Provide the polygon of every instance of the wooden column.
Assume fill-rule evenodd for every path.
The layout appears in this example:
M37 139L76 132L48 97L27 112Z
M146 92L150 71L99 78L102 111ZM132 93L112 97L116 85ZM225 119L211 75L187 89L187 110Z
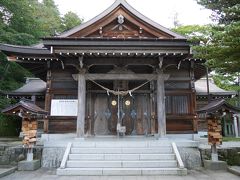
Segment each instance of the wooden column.
M86 85L85 74L82 70L82 72L79 72L78 77L78 106L77 123L77 138L84 138L84 134L85 118L85 112L86 94Z
M51 97L52 99L50 91L51 89L51 75L50 62L48 62L47 80L46 88L45 103L45 109L48 113L49 114L50 114L51 104ZM44 133L48 133L49 129L48 128L49 124L49 120L48 118L44 118Z
M238 124L238 131L240 134L240 114L237 114Z
M165 136L166 134L166 120L165 103L165 97L164 80L164 76L162 72L159 72L157 78L157 107L158 125L158 136L161 138Z
M235 137L239 138L237 137L239 137L238 124L237 119L238 121L237 115L234 115L233 119L234 117L233 122L234 120L234 127Z
M151 119L150 123L152 125L150 126L151 134L155 134L156 117L155 99L154 90L155 89L154 84L155 84L154 81L151 81L150 84L150 93L151 91L150 96L150 111Z

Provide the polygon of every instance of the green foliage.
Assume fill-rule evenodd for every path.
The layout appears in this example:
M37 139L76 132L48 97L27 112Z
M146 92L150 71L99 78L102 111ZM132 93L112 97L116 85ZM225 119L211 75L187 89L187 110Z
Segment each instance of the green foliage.
M179 27L173 30L182 34L189 38L190 42L192 43L192 47L194 54L195 58L202 58L207 60L206 66L207 64L210 69L215 72L213 76L215 83L220 87L226 90L240 91L239 85L236 81L239 75L240 63L240 7L239 0L197 0L198 3L209 9L213 10L213 19L219 23L216 25L198 26L200 25L186 26ZM233 104L237 104L238 99L233 100Z
M62 19L62 30L65 31L66 31L82 23L83 19L81 19L77 16L78 15L74 13L70 11L71 12L66 13Z
M206 25L202 26L198 25L189 25L185 26L182 26L172 29L174 31L185 36L191 44L192 51L195 58L206 58L206 56L208 53L208 49L206 48L211 42L211 38L215 32L211 25Z
M31 73L30 73L22 67L16 63L14 62L9 62L7 61L5 56L1 53L0 54L0 59L3 61L0 61L0 90L9 91L19 88L25 81L25 77L29 77L32 76Z
M0 137L3 136L18 136L20 132L21 128L21 118L20 118L16 116L8 116L1 113L0 114ZM5 98L7 97L0 96L0 111L5 108L14 103L16 103L16 101L11 99Z
M21 118L14 116L16 117L8 116L4 115L0 113L0 137L5 136L19 136L19 134L21 130Z
M230 137L223 137L223 142L229 142L234 141L232 142L240 141L240 138Z
M176 28L172 29L174 31L187 37L190 42L194 44L192 45L197 45L201 44L206 45L209 41L210 36L211 38L212 33L213 33L210 25L201 26L199 25L189 25L185 26L180 26Z
M24 0L18 1L0 0L0 43L4 43L18 45L30 45L38 43L41 37L47 36L51 36L80 24L82 21L82 19L78 18L77 15L71 12L67 13L62 19L59 12L59 11L53 0L43 0L41 3L37 0ZM13 90L17 88L23 84L25 80L24 77L28 76L32 76L30 73L17 64L12 62L8 62L5 56L0 52L0 90L9 91Z
M197 0L197 2L207 8L213 10L215 20L217 20L219 24L211 28L215 32L211 36L210 43L206 46L207 52L204 57L209 60L207 64L217 72L232 74L239 72L240 66L240 7L239 0L217 0L219 1L213 0L208 1L206 0Z
M52 36L56 34L57 33L61 32L61 19L59 11L53 0L43 0L42 4L38 4L37 8L34 15L35 15L37 23L38 24L41 37L48 36Z
M233 22L239 21L240 16L239 12L240 6L239 0L197 0L197 2L205 7L205 8L210 9L213 11L212 18L217 21L221 24L229 24Z
M63 18L61 17L58 9L53 0L43 0L41 3L37 0L0 0L0 43L4 43L16 45L30 45L38 43L40 38L47 36L51 36L69 29L79 24L83 21L77 17L77 15L71 12L67 13ZM0 53L0 91L11 91L16 89L20 87L25 81L25 77L29 77L33 76L32 74L16 63L7 61L6 56L2 53ZM6 116L0 113L0 136L9 136L18 135L21 121L19 118L15 117ZM0 111L14 102L12 102L8 99L0 96Z
M37 0L24 0L18 1L0 0L0 43L7 43L21 45L30 45L38 42L41 37L50 36L60 33L79 24L83 21L75 13L69 12L62 18L58 9L53 0L43 0L41 3Z
M233 83L236 81L236 76L235 76L228 74L216 74L213 76L214 82L217 86L222 88L223 89L231 91L240 91L240 88L237 83Z

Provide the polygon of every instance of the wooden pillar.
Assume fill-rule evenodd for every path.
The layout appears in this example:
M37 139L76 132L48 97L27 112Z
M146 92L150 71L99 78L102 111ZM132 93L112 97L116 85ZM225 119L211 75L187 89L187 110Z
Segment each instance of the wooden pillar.
M234 117L233 122L234 120L234 127L235 137L239 137L238 124L237 119L238 121L237 115L234 115L233 119Z
M80 72L78 75L78 106L77 123L77 138L84 138L85 120L85 112L86 94L86 85L85 74L84 72Z
M191 89L192 91L190 99L191 99L191 102L189 102L189 106L190 114L196 114L196 100L195 85L195 81L194 66L194 61L191 61L190 64L190 73L191 85ZM192 121L193 127L193 131L196 132L198 131L198 127L197 116L195 115L193 120Z
M50 115L51 103L51 91L50 93L51 87L51 77L50 62L48 62L48 68L49 68L47 72L47 81L46 88L45 103L45 109ZM49 120L50 119L46 118L44 120L44 133L48 133L49 129L48 128L49 124Z
M165 103L165 96L164 81L164 77L162 72L159 72L157 78L157 107L158 125L158 136L161 138L165 136L166 134L166 120Z
M150 132L151 134L155 134L155 128L156 122L155 124L156 120L156 117L155 119L156 115L155 100L154 89L155 89L154 85L154 81L151 81L150 84L150 92L151 90L150 97L150 116L151 118L150 125L151 123L150 128Z
M238 126L238 131L240 134L240 114L237 114Z

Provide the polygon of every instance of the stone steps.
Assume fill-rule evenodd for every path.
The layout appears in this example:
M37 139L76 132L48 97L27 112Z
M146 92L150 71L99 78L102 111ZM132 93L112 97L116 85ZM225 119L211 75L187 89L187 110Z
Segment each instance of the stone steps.
M176 160L160 161L119 161L84 161L68 160L66 166L68 168L85 168L83 167L92 168L129 168L143 168L141 167L150 168L162 168L166 167L169 168L173 168L177 166L177 164Z
M57 169L57 175L96 175L100 176L105 175L116 175L114 176L122 175L137 175L135 176L144 175L186 175L188 171L184 168L178 168L178 162L176 156L174 152L173 147L169 141L148 141L144 142L138 141L128 142L116 142L75 142L69 145L65 153L65 157L63 159L64 165Z
M57 173L58 175L71 176L146 176L165 175L187 175L187 169L171 168L67 168L63 169L57 169Z
M151 141L153 142L109 142L77 142L72 144L72 147L78 147L85 148L83 147L90 148L105 148L109 147L122 148L129 148L133 147L136 148L136 147L140 148L157 147L171 147L171 143L168 142L170 141L163 141L157 142Z
M105 160L103 161L112 160L175 160L175 155L173 154L84 154L84 156L81 154L69 154L69 160L89 160L87 161L96 160Z
M72 149L71 147L71 154L107 154L143 154L149 154L149 152L152 154L162 154L173 153L173 149L170 147L166 147L156 148L158 147L152 148L138 148L140 147L132 148L77 148L73 147Z

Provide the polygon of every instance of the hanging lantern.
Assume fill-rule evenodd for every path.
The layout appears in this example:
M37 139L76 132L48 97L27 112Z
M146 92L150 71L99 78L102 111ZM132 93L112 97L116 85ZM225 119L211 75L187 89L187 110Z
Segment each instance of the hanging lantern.
M116 106L117 105L117 101L116 100L112 100L111 104L113 105L111 106Z
M128 106L132 103L128 100L126 100L125 103L126 106Z

